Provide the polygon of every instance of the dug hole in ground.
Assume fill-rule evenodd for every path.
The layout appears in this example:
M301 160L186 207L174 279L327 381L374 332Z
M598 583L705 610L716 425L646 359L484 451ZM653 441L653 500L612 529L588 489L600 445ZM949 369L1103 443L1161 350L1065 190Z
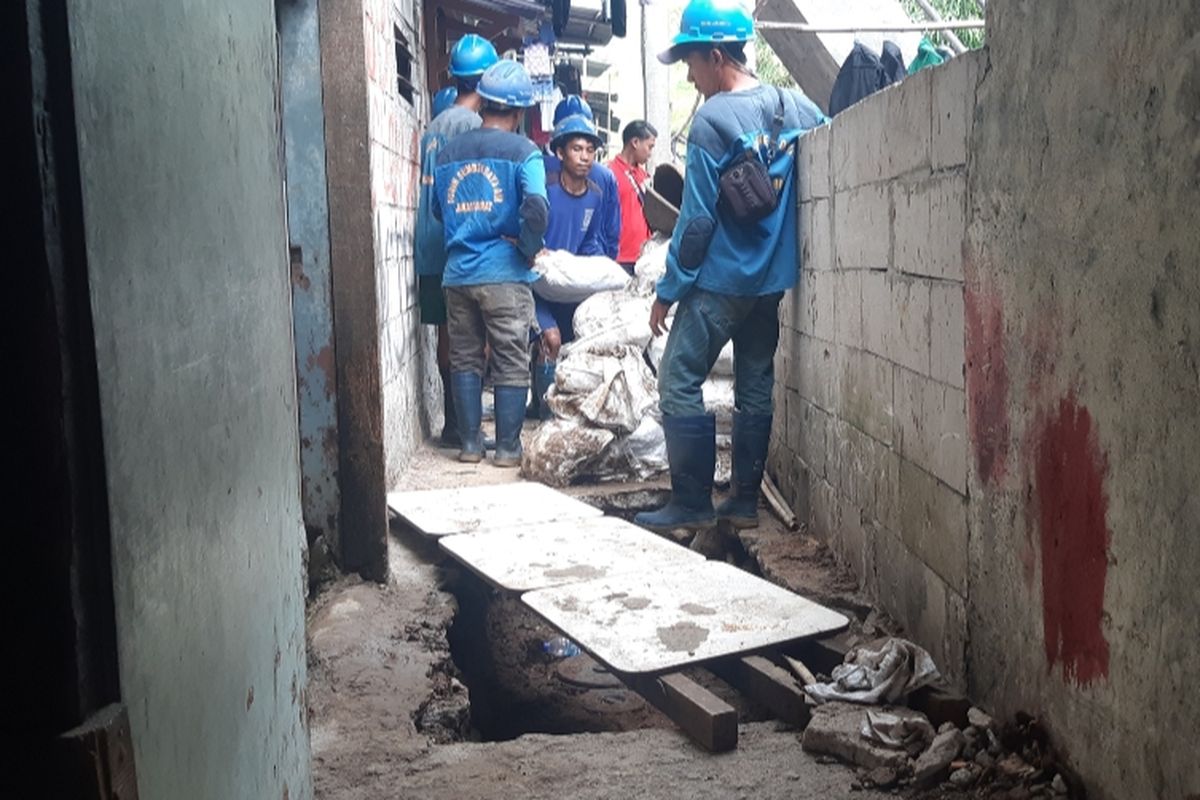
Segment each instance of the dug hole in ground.
M1031 717L1001 728L961 698L918 693L906 702L926 709L833 702L819 708L805 731L784 724L703 668L684 672L739 710L739 744L735 751L714 756L699 748L667 718L584 655L552 657L544 645L559 634L514 598L501 595L413 531L397 525L388 540L389 576L383 585L344 575L315 590L308 613L309 662L308 711L316 797L331 800L390 798L688 798L1063 797L1072 791L1069 776L1058 773L1050 744ZM525 425L523 473L624 518L662 503L668 495L655 375L663 340L651 340L647 326L654 285L665 261L665 242L655 242L626 286L593 294L576 312L576 341L563 349L549 403L555 419ZM839 666L844 653L862 645L864 654L900 631L857 593L854 577L838 567L829 551L802 531L790 531L762 504L759 527L729 539L716 556L849 616L852 627L824 647L803 651L817 681L862 679L868 664ZM396 491L474 486L522 479L511 471L457 463L454 451L427 447L416 454ZM719 417L718 485L729 481L728 437L732 410L732 358L726 352L705 389L707 407Z

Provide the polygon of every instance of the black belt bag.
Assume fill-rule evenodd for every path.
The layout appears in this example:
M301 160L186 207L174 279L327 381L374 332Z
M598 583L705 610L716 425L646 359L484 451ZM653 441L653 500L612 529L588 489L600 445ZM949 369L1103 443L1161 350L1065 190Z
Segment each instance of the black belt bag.
M778 102L770 133L768 155L766 164L758 155L757 147L744 151L719 177L718 207L737 223L755 223L771 215L777 207L779 201L778 192L769 173L769 163L774 160L778 140L782 130L785 110L782 91L776 87Z

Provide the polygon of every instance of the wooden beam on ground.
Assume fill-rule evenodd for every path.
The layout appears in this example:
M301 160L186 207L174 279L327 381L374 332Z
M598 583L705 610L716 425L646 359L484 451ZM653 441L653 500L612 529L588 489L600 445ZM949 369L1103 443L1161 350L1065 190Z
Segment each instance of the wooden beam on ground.
M47 778L64 792L55 796L105 799L136 800L138 796L133 747L128 716L124 704L112 704L97 712L78 727L62 735L57 742L58 761L54 775Z
M722 660L709 665L713 671L741 692L766 708L777 718L795 726L803 728L808 724L811 715L802 686L790 672L762 656L747 656Z
M622 680L675 722L691 739L710 752L726 752L736 749L738 737L737 711L718 697L683 674L672 673L664 675L621 675Z

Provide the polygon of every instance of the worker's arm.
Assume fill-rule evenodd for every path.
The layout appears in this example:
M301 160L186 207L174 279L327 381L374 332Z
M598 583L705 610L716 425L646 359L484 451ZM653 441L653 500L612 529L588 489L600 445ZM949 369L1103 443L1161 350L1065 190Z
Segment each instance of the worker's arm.
M618 256L621 233L621 209L619 192L615 175L610 168L604 167L608 178L602 186L603 196L599 211L602 217L601 239L603 246L601 254L615 260Z
M534 150L525 158L518 170L521 199L519 208L520 230L517 247L530 262L544 247L544 238L548 225L549 207L546 194L546 179L544 163L541 154Z
M717 160L703 145L705 137L715 139L715 134L705 126L705 130L697 131L695 126L701 124L701 120L697 120L689 136L683 194L679 217L674 229L666 261L666 273L656 286L658 301L668 307L683 297L695 283L716 227L719 173Z

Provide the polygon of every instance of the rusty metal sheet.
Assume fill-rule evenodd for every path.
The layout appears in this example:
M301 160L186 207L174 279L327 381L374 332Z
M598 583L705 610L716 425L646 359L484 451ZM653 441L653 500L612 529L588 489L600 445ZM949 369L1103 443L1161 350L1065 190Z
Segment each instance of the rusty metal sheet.
M705 561L703 556L620 518L599 517L559 521L527 527L443 537L439 545L486 580L503 590L518 592L602 578L627 572L676 569L681 565Z
M650 568L644 571L531 591L521 597L525 604L609 667L624 673L645 673L665 671L716 658L731 656L839 630L849 623L845 616L723 562L706 561L682 565L672 570Z
M501 530L518 526L526 526L549 522L602 516L602 511L540 483L521 482L462 488L389 493L387 499L388 507L422 534L435 538L449 535Z

